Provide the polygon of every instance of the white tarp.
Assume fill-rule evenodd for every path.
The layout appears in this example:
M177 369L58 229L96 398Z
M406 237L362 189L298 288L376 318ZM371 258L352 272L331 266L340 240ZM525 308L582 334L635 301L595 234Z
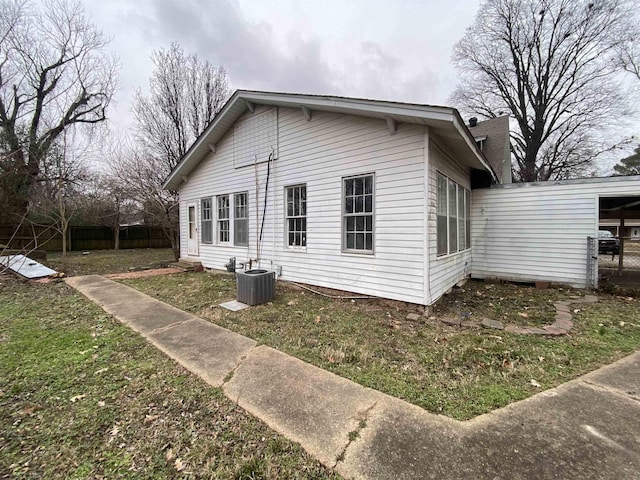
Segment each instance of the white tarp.
M3 265L13 271L26 278L33 279L49 276L57 273L57 272L23 255L9 255L7 256L0 256L0 265Z

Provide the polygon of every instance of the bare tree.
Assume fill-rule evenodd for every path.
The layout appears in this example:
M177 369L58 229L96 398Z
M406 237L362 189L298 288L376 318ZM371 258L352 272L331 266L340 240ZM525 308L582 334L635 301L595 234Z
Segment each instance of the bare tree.
M166 175L174 168L190 146L209 124L222 107L229 95L228 79L223 66L215 67L207 61L201 61L196 54L185 55L181 47L173 42L169 50L157 50L152 56L155 68L150 81L150 89L148 97L138 90L134 102L133 109L137 123L138 138L144 146L148 154L154 156L161 164Z
M119 185L128 198L142 211L144 224L161 227L165 237L170 240L175 259L179 259L179 206L177 193L161 189L165 177L163 161L140 150L135 149L125 143L117 144L116 150L109 155L109 161L110 175Z
M123 224L132 222L141 208L129 192L130 186L111 172L94 176L86 193L86 198L84 203L83 216L85 220L94 223L98 223L111 229L113 233L114 245L114 250L119 250L120 231Z
M622 42L635 42L628 32L631 4L623 0L487 0L481 5L475 21L455 47L453 61L462 74L460 83L452 96L452 101L468 112L489 119L509 112L516 126L512 131L512 152L515 159L514 177L522 181L533 181L564 178L581 174L601 155L615 147L615 142L599 134L620 121L626 111L625 97L615 74L622 68L615 60Z
M150 91L148 97L138 91L134 100L133 110L136 117L139 146L134 151L130 149L128 155L120 156L115 165L120 179L127 182L134 197L144 208L147 223L160 226L171 241L176 261L179 257L178 222L179 218L177 193L162 190L162 183L184 155L191 145L206 128L221 109L229 95L228 79L223 67L215 67L207 61L200 60L196 54L186 55L177 43L173 43L168 51L160 50L154 53L152 58L156 67L150 81Z
M2 187L14 190L7 195L14 199L14 208L19 217L27 209L31 188L42 169L44 160L52 146L64 131L73 126L98 124L106 119L105 111L111 101L116 81L117 62L106 53L107 38L89 22L79 1L45 0L37 8L23 0L0 0L0 143L6 155L0 165L0 173L8 176Z
M38 181L33 188L29 209L31 221L34 225L45 226L53 229L59 233L62 239L62 253L63 259L70 249L69 240L69 227L76 212L80 207L83 194L84 184L89 177L88 170L82 165L87 148L77 147L81 142L74 142L70 131L65 131L59 140L50 148L41 166Z

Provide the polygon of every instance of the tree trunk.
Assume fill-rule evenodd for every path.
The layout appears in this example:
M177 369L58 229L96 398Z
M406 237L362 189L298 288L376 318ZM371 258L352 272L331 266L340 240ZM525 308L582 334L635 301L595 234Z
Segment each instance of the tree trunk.
M120 227L121 226L117 225L115 226L114 227L114 250L119 250L119 237Z
M179 261L180 257L180 248L178 230L174 229L171 229L170 232L171 243L171 247L173 251L175 261Z

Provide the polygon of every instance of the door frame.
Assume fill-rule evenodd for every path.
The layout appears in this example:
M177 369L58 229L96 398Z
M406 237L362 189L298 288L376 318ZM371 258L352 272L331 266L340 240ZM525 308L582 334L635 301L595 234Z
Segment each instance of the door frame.
M187 207L187 256L198 256L199 252L198 226L197 207L197 202L188 202ZM191 217L191 213L193 210L193 217Z

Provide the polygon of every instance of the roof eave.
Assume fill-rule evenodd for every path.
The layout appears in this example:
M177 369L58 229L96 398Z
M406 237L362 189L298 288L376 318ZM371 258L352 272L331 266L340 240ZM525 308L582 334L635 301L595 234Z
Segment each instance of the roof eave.
M250 108L247 102L254 102L258 104L274 105L297 108L305 107L310 109L327 110L342 110L355 115L359 113L368 116L381 118L396 117L410 117L421 118L425 121L441 121L453 124L454 128L464 140L468 148L472 152L480 165L490 172L493 178L497 181L497 176L475 143L473 137L465 125L459 113L454 108L413 104L401 104L383 101L340 97L297 94L284 94L280 93L237 90L229 99L209 126L194 143L169 175L162 185L163 189L172 190L178 190L183 178L191 172L210 150L211 139L219 126L225 121L227 116L234 110L234 106L240 102L246 103L236 113L235 117L238 118Z

